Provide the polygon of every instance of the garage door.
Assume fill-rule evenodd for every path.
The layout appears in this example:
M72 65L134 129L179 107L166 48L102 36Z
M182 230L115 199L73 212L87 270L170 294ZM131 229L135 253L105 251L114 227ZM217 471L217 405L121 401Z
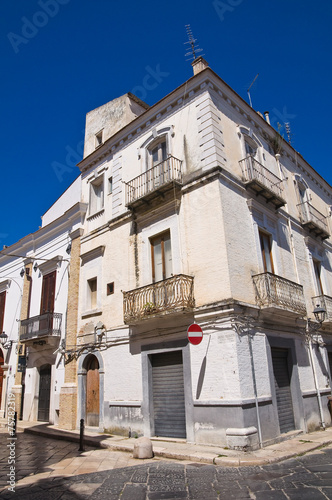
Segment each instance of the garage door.
M174 351L170 352L152 355L152 379L153 399L154 417L155 435L165 437L186 438L185 407L183 371L182 351Z
M273 369L274 373L275 385L277 404L280 432L285 433L295 429L291 390L290 385L290 379L288 367L288 349L271 348L272 355Z

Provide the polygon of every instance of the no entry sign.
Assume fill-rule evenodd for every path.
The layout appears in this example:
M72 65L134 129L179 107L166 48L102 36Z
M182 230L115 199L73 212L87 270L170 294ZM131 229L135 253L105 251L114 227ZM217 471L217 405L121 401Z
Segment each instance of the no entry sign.
M197 345L201 343L203 337L203 333L201 328L198 324L194 323L189 326L187 331L188 335L188 341L194 345Z

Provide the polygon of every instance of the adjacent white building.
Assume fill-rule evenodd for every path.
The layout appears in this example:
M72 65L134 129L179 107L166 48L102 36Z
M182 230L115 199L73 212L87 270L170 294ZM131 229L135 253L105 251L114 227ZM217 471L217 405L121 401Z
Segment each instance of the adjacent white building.
M59 393L64 380L64 360L61 347L66 340L67 320L68 286L70 274L70 262L72 237L81 225L86 208L80 203L81 187L81 180L79 176L76 180L42 217L42 225L40 229L3 250L0 255L0 277L2 330L8 337L2 352L5 365L5 383L2 388L1 410L4 416L6 409L6 395L10 392L15 393L18 417L24 420L58 422L59 414Z

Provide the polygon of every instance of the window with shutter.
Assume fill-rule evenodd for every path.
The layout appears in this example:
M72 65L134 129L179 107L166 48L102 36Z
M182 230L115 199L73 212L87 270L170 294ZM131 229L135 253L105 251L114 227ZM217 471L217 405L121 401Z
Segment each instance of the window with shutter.
M55 290L56 274L56 270L50 273L43 276L42 290L41 299L41 304L40 313L41 315L48 312L52 313L54 312Z

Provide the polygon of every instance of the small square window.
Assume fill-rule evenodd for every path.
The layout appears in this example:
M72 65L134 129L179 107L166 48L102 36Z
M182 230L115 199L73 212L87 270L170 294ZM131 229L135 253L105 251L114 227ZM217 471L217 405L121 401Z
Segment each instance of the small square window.
M110 295L114 293L114 282L107 284L107 295Z
M95 146L96 148L102 144L103 142L103 131L98 132L95 136Z
M108 194L112 194L113 188L113 181L112 177L109 177L108 180Z

